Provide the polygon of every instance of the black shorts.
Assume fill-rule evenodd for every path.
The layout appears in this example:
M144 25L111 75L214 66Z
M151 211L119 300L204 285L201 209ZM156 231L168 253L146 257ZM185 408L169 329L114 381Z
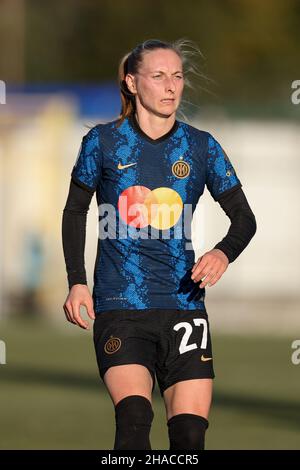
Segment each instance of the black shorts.
M155 385L155 373L159 385L161 396L168 387L180 381L201 378L214 378L212 351L208 317L207 312L201 309L191 310L169 309L157 309L153 308L143 310L129 309L109 310L97 314L93 327L94 344L100 376L103 380L105 372L112 366L128 364L140 364L147 367L153 379L153 392Z

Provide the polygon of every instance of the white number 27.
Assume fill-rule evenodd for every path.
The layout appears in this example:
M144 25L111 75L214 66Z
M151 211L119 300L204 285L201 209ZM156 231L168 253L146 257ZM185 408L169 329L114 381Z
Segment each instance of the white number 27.
M187 344L193 330L193 326L187 322L180 322L173 327L174 330L177 331L182 328L185 328L185 332L183 336L180 344L179 349L180 355L186 352L197 348L197 343ZM193 321L195 326L199 326L203 325L203 332L202 339L200 347L202 349L206 349L207 345L207 336L208 330L207 323L206 319L196 318Z

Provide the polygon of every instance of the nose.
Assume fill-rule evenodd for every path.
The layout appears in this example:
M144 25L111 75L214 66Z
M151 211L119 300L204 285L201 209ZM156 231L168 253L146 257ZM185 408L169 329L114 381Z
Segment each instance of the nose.
M166 91L172 91L174 93L176 89L175 81L174 80L176 79L172 78L166 78L166 80L165 87Z

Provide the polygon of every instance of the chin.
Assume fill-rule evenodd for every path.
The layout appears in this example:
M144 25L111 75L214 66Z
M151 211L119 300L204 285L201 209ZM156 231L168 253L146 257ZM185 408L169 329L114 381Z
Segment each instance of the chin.
M169 112L165 110L166 111L157 111L159 112L155 113L161 117L168 118L172 116L174 114L175 114L176 111L175 110L173 111L169 111Z
M170 117L171 115L176 113L177 107L174 105L170 106L164 106L160 107L159 112L162 115L166 117Z

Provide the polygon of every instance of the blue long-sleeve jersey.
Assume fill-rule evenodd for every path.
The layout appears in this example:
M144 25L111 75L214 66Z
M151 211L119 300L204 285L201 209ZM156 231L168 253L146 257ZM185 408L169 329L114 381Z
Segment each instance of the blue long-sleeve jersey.
M190 309L205 308L205 288L198 300L188 300L189 293L180 288L194 263L194 252L191 241L191 223L194 210L206 186L216 202L221 196L242 185L227 155L215 138L209 133L177 120L169 132L157 139L152 139L141 130L134 115L130 115L118 126L117 121L96 125L83 138L81 147L71 174L73 179L87 189L95 191L99 210L99 240L94 272L93 300L95 313L116 309L138 309L161 308Z

